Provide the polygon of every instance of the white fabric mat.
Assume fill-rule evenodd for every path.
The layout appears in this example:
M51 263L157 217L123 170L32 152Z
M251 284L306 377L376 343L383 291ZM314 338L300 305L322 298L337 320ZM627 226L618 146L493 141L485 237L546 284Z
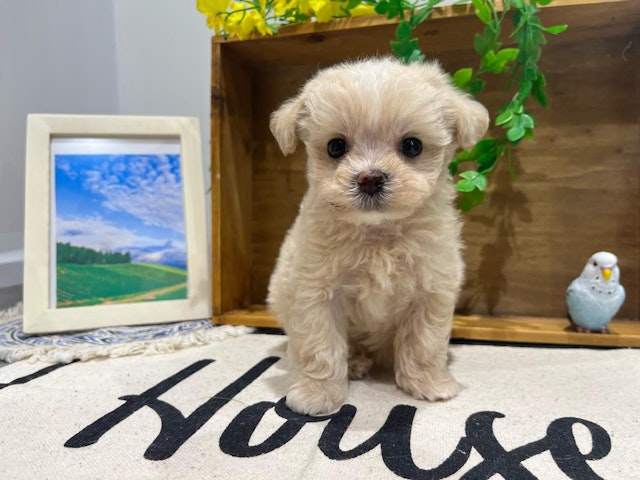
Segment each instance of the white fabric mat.
M394 386L391 376L381 373L351 384L348 404L331 417L316 419L294 415L280 404L289 382L284 357L286 337L256 333L158 356L135 356L78 362L62 366L21 361L0 369L0 479L372 479L403 478L430 479L578 479L601 478L619 480L640 478L640 350L557 349L466 345L453 345L452 371L464 387L460 396L450 402L430 403L410 399Z

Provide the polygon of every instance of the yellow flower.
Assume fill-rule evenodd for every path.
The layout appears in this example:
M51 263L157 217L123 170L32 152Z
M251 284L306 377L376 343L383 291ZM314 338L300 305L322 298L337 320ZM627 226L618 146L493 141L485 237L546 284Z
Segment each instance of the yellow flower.
M231 36L236 36L241 39L247 38L255 29L262 35L270 35L274 33L266 23L262 15L256 10L246 6L237 2L233 2L229 8L230 13L226 18L224 25L224 30Z
M273 8L274 8L275 15L279 17L285 14L285 12L294 8L298 2L295 0L275 0Z
M297 2L297 7L299 12L305 14L309 14L311 8L310 4L310 0L294 0L290 3L296 4Z
M375 8L373 5L366 5L360 4L357 6L349 10L351 16L354 17L370 15L376 15Z
M221 35L224 30L224 21L220 15L207 15L207 24L209 29L214 29L216 35Z
M316 22L328 22L334 18L347 16L346 9L348 2L344 0L260 0L256 3L252 0L196 0L197 10L207 16L207 25L219 35L225 33L231 37L235 36L245 40L254 30L263 35L273 35L273 30L266 22L265 18L274 16L282 18L287 12L291 12L286 21L295 23L295 17L300 14L315 17ZM358 16L375 14L374 6L359 4L348 12L352 16Z
M249 12L248 16L252 19L254 27L261 35L272 35L273 33L269 26L266 23L262 15L258 11L254 10Z
M334 7L330 0L309 0L309 4L315 15L317 21L322 23L330 21L333 17L334 11Z
M199 11L204 14L210 16L220 12L225 12L230 4L230 0L196 0L196 6Z

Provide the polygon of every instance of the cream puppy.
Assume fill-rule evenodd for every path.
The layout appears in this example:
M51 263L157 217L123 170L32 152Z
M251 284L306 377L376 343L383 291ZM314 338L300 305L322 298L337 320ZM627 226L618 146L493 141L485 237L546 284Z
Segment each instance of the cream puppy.
M288 335L288 353L295 380L287 395L287 405L296 412L314 415L333 412L343 404L348 394L348 379L362 378L374 362L393 366L397 385L412 397L434 401L455 397L460 387L447 368L447 352L455 304L463 276L459 214L454 207L455 191L448 173L448 164L457 147L470 148L486 133L489 119L486 108L453 87L437 64L403 64L390 58L377 58L342 64L318 72L295 97L286 102L272 115L270 127L284 155L294 152L299 139L306 146L308 189L301 204L297 219L287 234L269 285L267 304Z

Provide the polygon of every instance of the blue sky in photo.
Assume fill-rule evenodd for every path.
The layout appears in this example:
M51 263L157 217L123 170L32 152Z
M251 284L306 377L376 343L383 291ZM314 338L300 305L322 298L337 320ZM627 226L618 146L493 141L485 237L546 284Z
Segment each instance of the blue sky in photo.
M103 251L130 251L133 262L162 264L186 268L186 252L182 176L180 169L180 154L118 154L114 155L98 154L55 154L55 184L56 240Z

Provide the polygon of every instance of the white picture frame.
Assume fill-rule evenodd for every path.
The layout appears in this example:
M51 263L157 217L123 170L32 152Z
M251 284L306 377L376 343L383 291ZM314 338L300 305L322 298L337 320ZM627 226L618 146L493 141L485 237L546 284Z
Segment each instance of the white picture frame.
M27 121L23 309L24 333L31 334L77 331L113 326L155 324L211 317L211 287L203 170L198 118L170 117L30 114Z

